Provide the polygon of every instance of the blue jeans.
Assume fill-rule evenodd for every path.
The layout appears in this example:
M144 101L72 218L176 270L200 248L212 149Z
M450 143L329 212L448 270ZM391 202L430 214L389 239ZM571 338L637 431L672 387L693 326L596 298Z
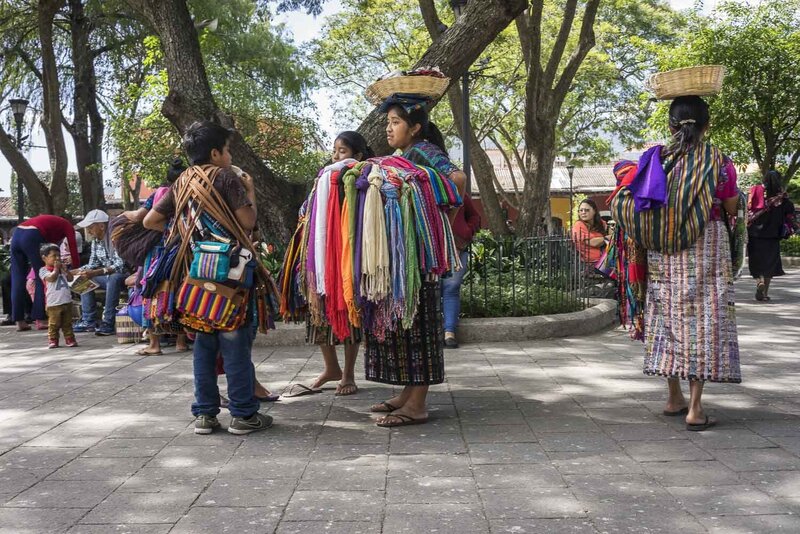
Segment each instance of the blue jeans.
M460 252L459 256L462 264L462 269L453 273L450 277L442 279L443 312L444 320L444 332L455 332L458 325L461 304L460 295L460 289L465 275L467 271L469 255L467 249Z
M254 395L255 375L251 357L251 353L254 336L252 326L248 324L232 332L198 333L194 342L193 359L195 394L195 400L191 408L193 416L206 415L216 416L220 411L219 389L217 384L216 363L217 354L221 353L228 384L229 411L233 417L249 417L259 410L260 404Z
M125 275L120 273L114 273L109 275L98 276L92 279L95 282L102 288L106 290L105 304L102 321L113 326L121 292L124 287ZM94 291L81 295L82 315L83 322L94 324L96 321L96 304Z
M39 271L44 264L40 254L40 247L45 241L38 229L25 229L17 228L12 237L10 246L11 258L11 288L12 321L24 321L26 303L29 299L26 288L26 282L28 273L32 266L35 271L35 294L31 311L31 317L35 320L46 320L44 288L43 283L39 275Z

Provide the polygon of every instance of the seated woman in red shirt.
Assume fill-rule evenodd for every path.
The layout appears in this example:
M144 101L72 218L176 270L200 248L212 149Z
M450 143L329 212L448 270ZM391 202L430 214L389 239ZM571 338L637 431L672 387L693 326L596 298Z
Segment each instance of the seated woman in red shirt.
M571 231L572 237L581 256L584 261L593 265L601 258L606 243L605 238L607 231L607 225L600 217L596 203L590 199L585 199L580 203L578 213L579 219L573 226Z

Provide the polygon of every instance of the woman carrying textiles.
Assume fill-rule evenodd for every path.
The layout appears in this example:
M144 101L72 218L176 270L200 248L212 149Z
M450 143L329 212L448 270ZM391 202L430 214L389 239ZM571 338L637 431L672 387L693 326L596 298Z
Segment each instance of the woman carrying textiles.
M669 129L672 135L671 143L666 147L657 146L647 151L622 183L623 188L611 200L612 215L638 248L647 250L634 254L646 259L646 293L642 322L645 347L644 373L667 377L668 397L664 411L667 416L686 415L686 430L702 431L714 424L703 409L701 398L705 381L741 383L730 243L723 217L736 214L738 195L735 171L720 151L704 140L709 122L708 105L701 97L691 95L675 97L669 109ZM690 381L690 398L688 404L681 390L680 380Z

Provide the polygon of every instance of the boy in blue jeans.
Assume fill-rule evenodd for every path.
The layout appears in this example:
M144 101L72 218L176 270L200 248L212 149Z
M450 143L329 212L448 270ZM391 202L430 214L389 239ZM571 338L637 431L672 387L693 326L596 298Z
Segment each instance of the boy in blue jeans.
M216 358L218 353L222 354L224 368L228 383L229 408L232 418L228 432L239 435L269 428L273 418L258 412L260 405L254 394L254 374L251 359L251 353L255 330L250 321L246 322L236 330L228 332L197 333L193 351L193 362L195 393L195 401L192 405L192 413L195 417L195 434L209 434L221 426L216 416L220 411L220 397L217 383ZM255 190L252 179L245 174L239 175L232 166L229 144L232 131L212 122L192 123L184 137L184 146L193 166L202 166L207 173L219 171L212 185L220 194L243 229L248 232L252 231L256 224ZM146 228L163 231L168 220L174 216L178 219L174 224L184 224L186 217L184 213L175 213L175 192L174 187L153 207L142 222ZM223 231L232 232L215 221Z

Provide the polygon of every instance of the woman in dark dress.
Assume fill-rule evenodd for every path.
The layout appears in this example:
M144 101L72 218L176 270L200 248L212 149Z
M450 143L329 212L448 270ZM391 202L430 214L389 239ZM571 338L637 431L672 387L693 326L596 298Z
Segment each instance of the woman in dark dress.
M782 177L777 171L773 170L766 173L762 183L752 188L748 200L748 261L751 274L757 281L755 297L757 301L770 301L768 292L772 277L784 275L780 254L780 241L785 236L784 225L793 223L794 207L782 187Z
M399 395L371 407L372 412L389 412L377 422L378 426L391 427L425 423L428 419L426 400L429 385L444 383L444 338L440 281L424 280L419 295L419 308L411 329L390 334L383 342L368 334L366 340L366 378L370 381L405 386ZM423 97L416 103L406 98L397 101L390 97L380 109L388 114L387 141L390 146L401 151L403 157L417 164L432 167L455 184L460 194L464 193L466 177L448 158L441 132L430 120ZM447 213L451 225L457 213L457 208Z

